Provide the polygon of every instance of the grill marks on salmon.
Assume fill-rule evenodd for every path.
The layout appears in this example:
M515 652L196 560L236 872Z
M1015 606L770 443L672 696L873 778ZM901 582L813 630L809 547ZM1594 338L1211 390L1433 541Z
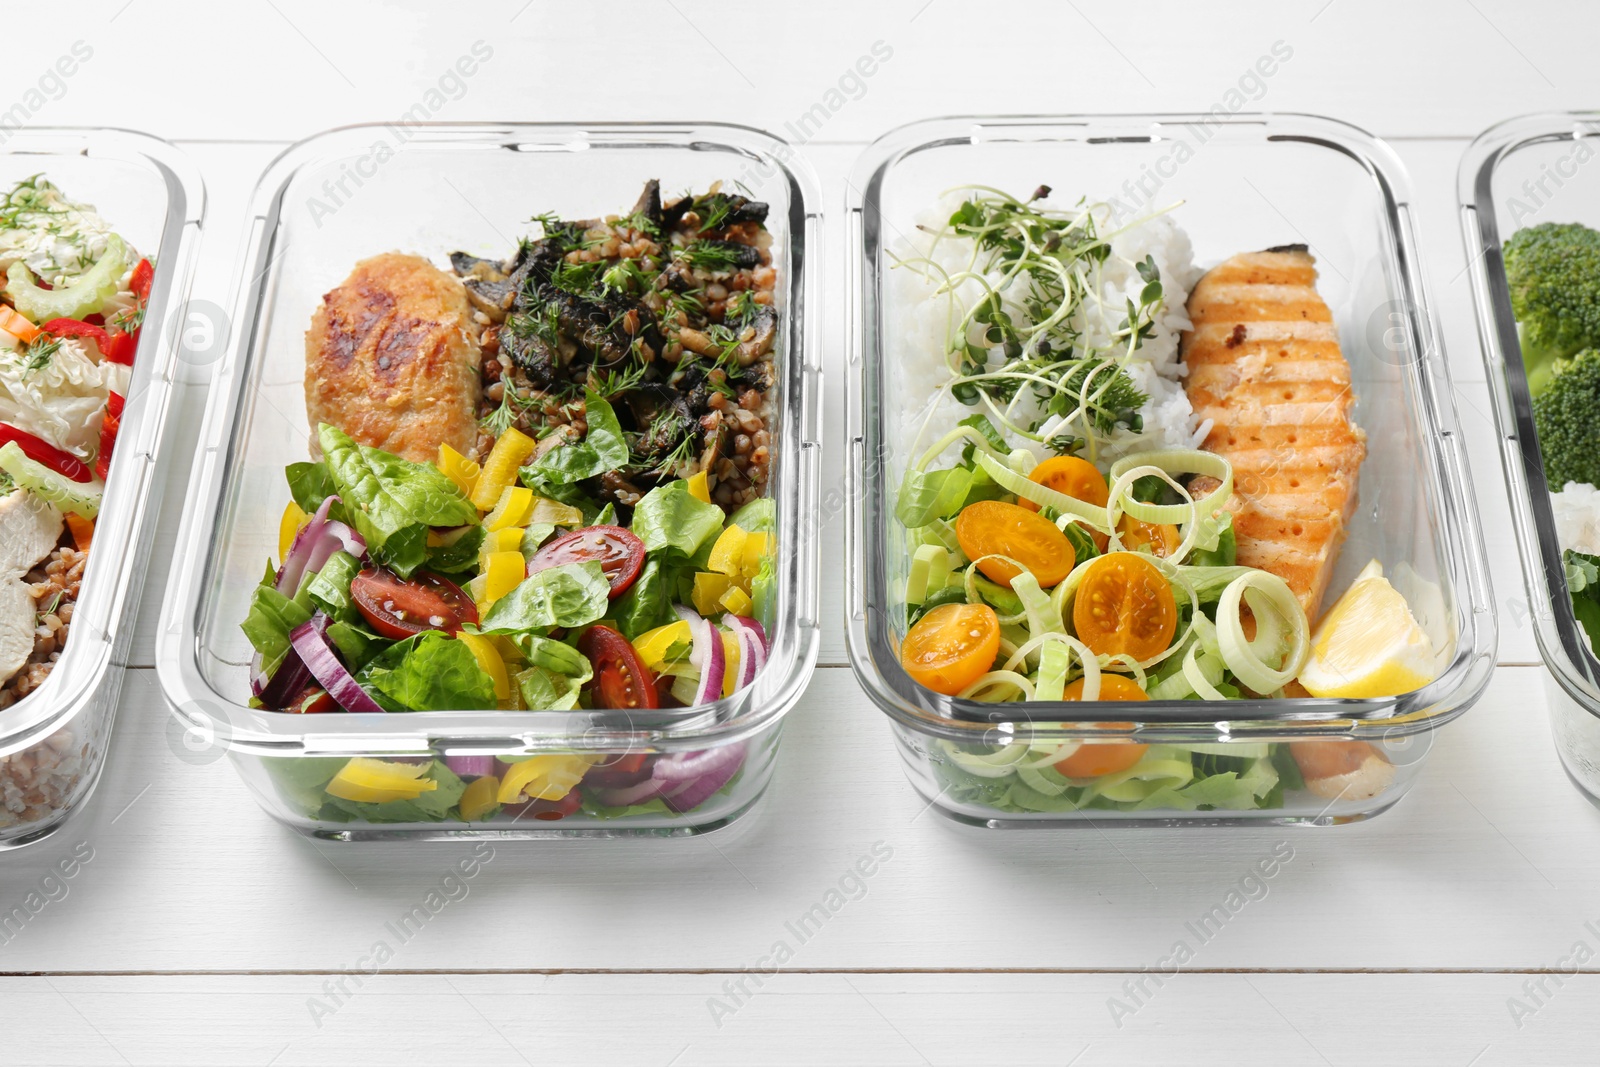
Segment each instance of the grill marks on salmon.
M1360 464L1365 456L1365 434L1351 422L1351 375L1327 306L1315 289L1317 275L1314 258L1302 247L1240 254L1211 269L1196 285L1186 305L1193 327L1182 336L1182 355L1188 369L1186 390L1197 418L1213 422L1202 448L1227 457L1235 470L1235 494L1228 506L1233 513L1240 564L1264 569L1284 579L1314 622L1355 505ZM1199 478L1190 488L1198 495L1216 484Z

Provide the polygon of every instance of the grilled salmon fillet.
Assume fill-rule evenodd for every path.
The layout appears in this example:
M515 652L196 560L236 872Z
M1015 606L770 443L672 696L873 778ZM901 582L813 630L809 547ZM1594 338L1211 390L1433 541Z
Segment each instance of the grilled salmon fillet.
M462 282L420 257L389 252L359 262L349 277L325 296L306 335L305 391L308 417L313 428L322 421L333 425L363 444L387 450L415 462L434 461L443 442L471 458L476 451L478 406L481 393L479 331Z
M1315 620L1355 504L1360 466L1365 455L1365 434L1351 421L1351 368L1342 353L1331 312L1316 290L1316 261L1302 245L1237 255L1209 271L1194 287L1186 306L1193 326L1181 336L1181 353L1187 367L1186 391L1196 416L1213 424L1202 448L1227 457L1234 468L1235 494L1227 507L1233 512L1239 563L1272 572L1287 581L1311 620ZM1216 485L1199 479L1190 488L1196 495Z

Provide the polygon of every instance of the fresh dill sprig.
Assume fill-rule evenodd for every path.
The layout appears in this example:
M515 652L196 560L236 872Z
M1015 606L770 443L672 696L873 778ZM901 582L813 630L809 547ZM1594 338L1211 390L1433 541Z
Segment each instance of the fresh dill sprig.
M487 432L497 438L506 433L518 420L525 413L539 404L538 399L532 396L522 397L508 382L503 382L501 400L496 409L480 420L480 426Z
M709 271L731 270L736 264L737 253L734 249L723 244L701 241L697 241L681 248L676 254L676 258L696 268Z
M62 339L45 334L41 334L22 349L23 365L24 372L30 374L43 370L49 366L62 346Z
M648 370L647 366L641 363L636 363L619 370L610 368L597 375L591 368L588 387L608 400L637 388L643 381Z

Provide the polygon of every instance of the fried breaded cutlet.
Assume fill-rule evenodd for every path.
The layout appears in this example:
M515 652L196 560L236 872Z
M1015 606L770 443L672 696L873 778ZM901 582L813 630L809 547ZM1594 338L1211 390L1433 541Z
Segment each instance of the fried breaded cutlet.
M1316 262L1303 245L1237 255L1209 271L1194 287L1187 305L1193 328L1182 335L1181 352L1188 369L1186 391L1197 417L1214 421L1203 448L1226 457L1234 468L1235 494L1227 507L1233 512L1239 564L1266 570L1285 579L1314 623L1356 501L1359 470L1365 454L1365 435L1349 418L1353 401L1350 367L1342 353L1331 312L1316 290ZM1196 496L1209 487L1192 483Z
M478 436L477 413L481 390L479 329L462 282L418 256L388 253L360 261L345 282L326 294L306 335L306 403L310 424L330 423L361 443L389 451L416 462L435 461L442 442L472 458Z

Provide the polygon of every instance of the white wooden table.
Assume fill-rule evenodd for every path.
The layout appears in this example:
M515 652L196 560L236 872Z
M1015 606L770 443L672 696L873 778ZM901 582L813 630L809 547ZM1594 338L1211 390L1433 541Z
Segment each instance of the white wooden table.
M846 170L866 140L912 118L948 113L1207 110L1278 40L1294 50L1251 107L1338 116L1390 137L1408 165L1468 436L1501 612L1500 668L1483 702L1440 735L1421 782L1397 809L1368 824L1320 831L981 833L927 815L901 776L886 727L848 671L838 625L826 629L819 669L792 722L771 792L754 814L724 833L686 841L504 844L377 976L351 977L393 920L427 895L472 846L344 846L302 840L263 815L225 761L194 765L178 758L153 670L151 640L187 471L175 470L110 763L92 809L52 842L0 860L0 906L26 896L62 855L93 853L58 899L0 947L0 1063L17 1064L409 1065L794 1063L977 1064L1245 1063L1511 1065L1600 1061L1600 816L1565 780L1549 741L1539 660L1527 622L1475 338L1454 205L1455 164L1469 137L1494 120L1533 110L1600 105L1600 5L1572 0L1252 0L1225 4L915 0L758 5L661 0L627 4L504 2L341 6L292 0L82 2L34 9L0 73L0 101L20 100L54 58L82 39L94 56L29 118L36 125L127 125L177 140L202 168L211 198L196 298L226 304L246 198L260 169L288 142L331 125L398 117L479 39L494 52L438 119L724 119L784 132L880 40L893 55L805 144L835 209ZM875 845L892 855L777 976L757 972L776 940ZM1276 849L1293 857L1203 946L1188 928ZM180 454L193 440L203 382L180 398ZM1199 947L1180 975L1161 971L1177 940ZM825 587L828 620L842 612L837 581ZM830 418L843 398L837 374L828 382ZM842 240L828 247L835 295Z

